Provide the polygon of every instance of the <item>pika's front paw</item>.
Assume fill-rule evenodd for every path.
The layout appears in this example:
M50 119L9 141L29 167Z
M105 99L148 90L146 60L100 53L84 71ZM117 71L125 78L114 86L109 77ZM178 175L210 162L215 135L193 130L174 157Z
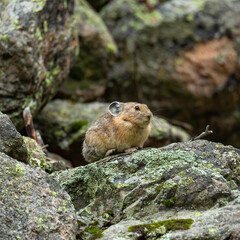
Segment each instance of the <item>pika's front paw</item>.
M107 151L105 155L105 157L109 156L115 153L116 153L116 149L111 149Z
M135 148L130 148L125 150L124 152L127 153L133 152L137 150L138 148L133 147Z

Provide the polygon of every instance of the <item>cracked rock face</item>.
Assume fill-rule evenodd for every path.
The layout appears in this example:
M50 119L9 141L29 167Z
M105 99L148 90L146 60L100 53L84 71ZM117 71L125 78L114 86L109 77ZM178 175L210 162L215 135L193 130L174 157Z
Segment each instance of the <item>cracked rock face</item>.
M226 236L238 237L237 230L240 226L238 215L240 210L239 197L240 171L239 167L240 159L240 151L232 147L203 140L198 141L172 144L163 148L143 150L124 156L114 156L86 166L60 172L52 174L70 195L77 212L79 224L79 235L85 239L91 239L92 235L107 239L120 236L124 239L138 239L142 236L149 237L146 239L156 239L156 237L168 237L172 239L193 239L197 236L209 239L228 229ZM224 217L224 212L235 211L231 216ZM206 222L211 225L211 235L206 227ZM210 221L215 216L219 221Z
M53 239L71 240L75 239L76 231L76 219L74 209L67 193L60 188L59 184L46 173L38 168L34 168L19 162L0 152L0 187L1 191L0 200L0 221L1 225L0 234L0 239L38 239L55 240Z
M77 39L73 34L73 16L74 0L67 1L61 0L57 2L48 0L32 1L16 0L18 1L9 1L8 5L6 0L0 10L1 21L0 25L0 107L1 111L8 114L18 129L23 127L22 111L25 107L30 106L33 117L37 111L53 97L62 81L69 71L70 65L74 51L77 45Z

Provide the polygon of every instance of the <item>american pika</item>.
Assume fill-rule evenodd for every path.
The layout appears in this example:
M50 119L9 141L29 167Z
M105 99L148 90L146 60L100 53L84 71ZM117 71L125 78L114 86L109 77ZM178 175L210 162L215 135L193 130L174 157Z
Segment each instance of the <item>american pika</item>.
M138 148L142 148L149 135L151 128L151 123L152 114L148 107L144 104L133 102L123 103L115 101L110 104L108 108L109 112L105 114L101 117L94 123L90 127L87 131L85 137L83 144L83 156L87 162L94 162L113 153L127 152L135 150Z

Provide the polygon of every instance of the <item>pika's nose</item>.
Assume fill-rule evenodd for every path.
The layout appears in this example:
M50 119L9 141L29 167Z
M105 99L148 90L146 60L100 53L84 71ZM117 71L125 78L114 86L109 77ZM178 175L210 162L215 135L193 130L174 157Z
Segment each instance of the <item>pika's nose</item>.
M150 120L152 116L152 114L148 114L147 116L148 120Z

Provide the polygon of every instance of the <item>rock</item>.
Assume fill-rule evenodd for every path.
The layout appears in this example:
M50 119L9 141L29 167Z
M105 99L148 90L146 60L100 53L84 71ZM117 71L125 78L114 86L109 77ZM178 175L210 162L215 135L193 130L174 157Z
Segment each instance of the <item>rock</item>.
M145 235L145 239L156 239L160 237L174 239L226 239L230 236L234 239L238 239L239 235L240 222L238 216L240 212L240 196L239 192L240 176L240 150L233 147L203 140L198 140L193 142L175 143L165 147L138 151L124 156L113 156L85 166L54 173L52 175L70 195L77 212L79 227L79 236L85 239L92 239L90 235L96 234L103 239L132 239L136 240Z
M55 94L58 88L68 73L70 68L70 64L77 46L78 42L73 30L74 21L73 20L73 14L74 0L67 1L63 0L56 2L48 0L30 1L18 0L16 1L4 1L9 3L8 5L4 4L5 8L0 8L0 15L1 17L0 28L0 107L1 111L8 114L15 125L19 129L23 127L23 123L22 112L25 107L30 106L32 115L35 116L39 109L51 99Z
M18 160L23 162L27 162L28 160L28 152L26 146L20 133L18 132L13 124L7 115L0 112L0 152L4 153Z
M177 212L161 212L162 216L158 215L153 215L152 218L155 222L149 219L143 221L131 220L122 221L110 227L102 233L103 236L101 240L115 239L128 240L139 239L141 236L141 231L148 239L153 240L157 239L182 240L187 239L191 240L196 239L217 239L221 240L230 238L235 239L240 239L239 230L240 224L239 217L239 211L240 197L225 206L215 209L204 211L191 211L181 210ZM167 227L169 233L165 233ZM175 229L179 226L181 230Z
M152 123L152 127L149 138L146 143L146 146L151 147L160 147L168 144L173 142L186 141L190 140L190 136L189 135L186 131L179 127L177 127L167 122L165 119L154 116L153 115Z
M75 100L82 101L92 101L103 95L105 91L105 88L108 77L108 73L113 64L113 61L117 52L117 47L111 35L100 17L85 0L77 0L75 3L75 12L76 26L75 30L80 42L80 49L77 60L71 69L70 75L64 83L62 88L58 96L62 95Z
M26 144L29 155L29 159L27 163L34 167L37 167L49 173L56 171L68 169L72 167L70 163L66 160L55 154L49 153L47 154L48 156L44 153L42 147L38 145L38 144L35 140L28 137L23 137L25 144Z
M194 124L195 135L209 123L215 133L212 139L240 146L240 137L234 142L230 137L239 127L238 107L240 102L239 93L240 89L239 80L240 34L239 28L240 20L239 11L240 1L222 1L210 0L190 1L186 0L150 1L120 0L112 1L103 8L100 13L118 45L119 52L116 62L109 74L109 81L105 96L108 101L118 99L122 101L131 100L144 102L154 110L162 110L162 114L166 117Z
M48 152L47 157L48 155L47 159L52 162L52 172L73 168L72 163L68 160L67 160L60 156L54 153Z
M103 103L74 103L70 101L56 99L47 104L37 118L37 127L40 131L45 143L49 144L49 150L64 156L66 158L71 160L74 166L78 166L87 163L83 161L82 150L82 143L84 139L85 133L90 124L102 115L107 112L107 108L109 104ZM149 140L146 146L161 146L164 144L174 141L185 141L189 140L189 136L186 132L179 128L171 125L164 120L156 117L153 120L153 125Z
M75 239L77 226L75 212L69 196L65 191L61 189L58 183L46 173L40 169L34 168L19 162L0 152L0 187L1 191L0 198L0 220L1 226L0 235L0 239L49 239L47 240L59 239L66 240Z

